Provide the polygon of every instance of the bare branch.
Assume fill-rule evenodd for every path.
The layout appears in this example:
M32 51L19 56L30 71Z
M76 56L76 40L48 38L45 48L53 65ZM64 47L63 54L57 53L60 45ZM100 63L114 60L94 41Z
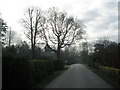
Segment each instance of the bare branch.
M45 38L49 38L46 40L50 40L53 44L58 44L58 47L62 48L69 45L74 44L76 41L81 39L82 37L82 33L83 35L82 30L83 32L82 27L82 25L80 21L81 20L75 19L72 17L67 17L67 14L63 12L59 12L56 8L53 8L48 11L49 13L48 21L49 27L47 28L49 28L48 32L51 31L49 35L48 33L48 37ZM56 41L57 39L57 43Z
M34 7L30 7L32 8L28 8L27 11L25 18L26 19L22 19L22 22L24 26L27 30L27 32L25 32L26 35L31 42L32 55L34 59L35 54L35 50L36 42L38 41L37 38L41 36L43 36L42 33L41 29L42 31L42 24L45 24L41 22L45 22L43 20L42 12L41 9Z
M46 46L52 50L52 51L57 52L57 50L51 48L49 44L47 43L46 42Z

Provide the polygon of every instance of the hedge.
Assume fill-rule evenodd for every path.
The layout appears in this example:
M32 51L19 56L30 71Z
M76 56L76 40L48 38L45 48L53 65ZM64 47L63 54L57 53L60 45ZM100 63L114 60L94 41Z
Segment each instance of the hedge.
M27 60L23 58L18 57L14 57L8 56L10 57L3 57L2 60L3 61L2 64L3 67L2 68L3 73L2 73L3 78L2 82L3 88L30 88L35 84L39 83L40 82L45 78L54 73L55 70L60 70L64 69L64 62L62 61L56 60L52 61L54 60Z
M64 68L65 63L64 62L63 60L54 60L54 64L55 70L63 70Z
M32 62L32 68L33 66L32 70L33 78L32 77L33 83L33 84L38 83L45 78L54 73L54 71L61 70L65 69L64 68L64 61L62 60L34 60L30 61Z
M23 88L27 87L26 88L31 86L31 81L32 71L30 63L31 64L28 60L26 60L23 58L18 57L14 57L8 56L10 57L3 57L2 60L2 87L5 88Z
M40 82L41 81L45 78L54 73L54 66L52 61L48 60L33 60L31 61L32 65L32 68L33 66L32 71L32 84L35 84Z
M108 77L110 78L116 88L119 88L120 86L120 69L106 66L101 66L101 69L107 76Z
M120 69L115 68L106 66L101 66L101 70L106 73L109 74L110 77L114 77L118 80L120 81Z

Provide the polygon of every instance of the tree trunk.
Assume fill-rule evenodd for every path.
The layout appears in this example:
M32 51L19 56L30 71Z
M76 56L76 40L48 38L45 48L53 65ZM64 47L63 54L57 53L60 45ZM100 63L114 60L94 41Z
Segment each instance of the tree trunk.
M33 59L35 59L35 45L33 45Z
M60 51L57 51L57 60L60 60Z
M32 59L35 59L35 46L33 38L31 38L31 44L32 48L31 46L32 52ZM33 37L33 36L32 35L32 37Z
M11 31L10 29L9 36L9 43L8 41L9 44L9 48L11 45Z
M35 53L34 49L34 45L32 43L31 47L32 45L31 50L32 48L32 59L34 59L34 51Z
M57 60L60 60L60 47L58 45L57 54Z
M36 41L36 37L37 31L38 21L36 19L35 30L33 40L33 59L35 59L35 49Z
M9 48L11 44L10 38L9 41Z
M60 36L57 37L58 41L57 54L57 60L60 60L60 48L61 50L60 41Z

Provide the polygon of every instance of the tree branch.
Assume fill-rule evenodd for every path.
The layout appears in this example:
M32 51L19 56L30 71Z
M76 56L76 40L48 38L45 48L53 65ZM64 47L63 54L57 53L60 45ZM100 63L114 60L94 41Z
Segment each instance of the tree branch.
M57 50L51 48L49 44L47 43L46 42L46 46L50 49L55 52L57 52Z

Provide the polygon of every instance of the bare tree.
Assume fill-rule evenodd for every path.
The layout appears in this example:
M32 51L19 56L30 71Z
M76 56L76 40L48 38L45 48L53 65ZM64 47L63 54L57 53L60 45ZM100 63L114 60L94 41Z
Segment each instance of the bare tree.
M15 38L15 31L12 31L10 27L8 32L7 30L7 38L8 44L10 47L12 42Z
M25 15L25 19L22 19L22 22L27 30L26 31L25 33L27 37L31 42L32 56L33 59L35 56L35 47L38 40L37 39L38 37L42 35L41 33L40 35L41 31L41 21L43 18L42 17L42 13L41 9L34 7L29 8L27 9L27 13Z
M47 29L45 29L44 33L46 41L46 45L52 50L57 53L57 57L58 61L60 59L60 55L61 49L72 44L77 43L75 42L82 39L82 35L85 33L83 29L83 23L79 20L76 18L71 17L67 15L68 14L64 12L60 12L57 8L52 7L54 8L52 8L48 10L47 23ZM53 47L54 45L56 48L55 50Z

